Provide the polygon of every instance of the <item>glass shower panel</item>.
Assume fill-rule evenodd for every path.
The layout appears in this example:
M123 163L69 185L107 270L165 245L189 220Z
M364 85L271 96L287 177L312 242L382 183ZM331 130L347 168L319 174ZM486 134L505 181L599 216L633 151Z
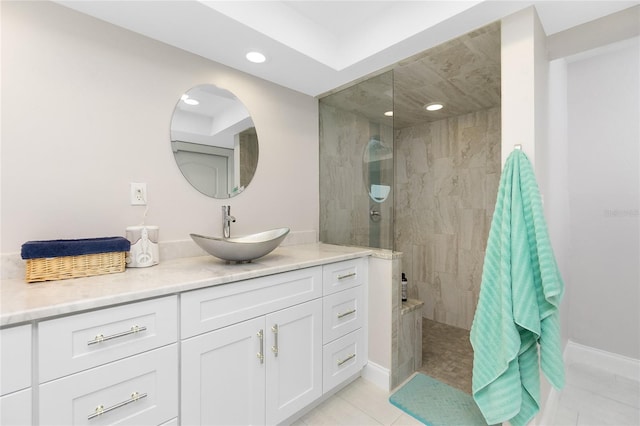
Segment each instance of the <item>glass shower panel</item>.
M393 250L393 213L394 182L393 159L393 117L389 114L393 109L393 75L390 71L323 98L319 100L320 137L320 241L331 244L360 246Z

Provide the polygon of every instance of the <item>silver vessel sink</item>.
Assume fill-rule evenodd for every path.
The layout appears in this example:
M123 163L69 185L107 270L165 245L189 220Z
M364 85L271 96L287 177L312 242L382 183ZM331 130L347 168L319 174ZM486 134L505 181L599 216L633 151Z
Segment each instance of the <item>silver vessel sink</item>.
M266 255L278 247L290 231L288 227L275 229L239 237L224 238L220 237L210 237L197 234L190 234L191 238L203 249L208 253L222 260L237 262L248 262Z

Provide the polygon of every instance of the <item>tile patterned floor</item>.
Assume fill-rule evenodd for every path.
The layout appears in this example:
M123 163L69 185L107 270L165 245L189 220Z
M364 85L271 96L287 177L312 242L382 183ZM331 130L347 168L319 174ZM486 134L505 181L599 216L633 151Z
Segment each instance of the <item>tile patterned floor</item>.
M640 382L602 371L596 367L577 364L567 364L566 369L567 384L560 395L557 408L548 426L636 426L640 425ZM294 423L295 426L315 425L348 426L391 425L398 426L422 424L389 403L388 398L389 394L363 379L359 378ZM466 392L470 392L471 386L472 353L468 331L427 320L423 320L423 367L420 371Z
M565 366L566 378L566 384L560 395L558 406L552 420L552 425L570 425L581 426L585 425L602 426L609 425L613 426L640 425L640 381L615 375L593 366L569 363Z
M362 378L356 380L297 421L294 426L312 425L341 426L361 426L378 425L409 426L419 425L423 424L388 402L389 394Z
M420 371L440 381L465 392L471 394L471 385L473 358L473 351L469 339L469 331L423 318L423 337L422 341L423 359L423 365Z

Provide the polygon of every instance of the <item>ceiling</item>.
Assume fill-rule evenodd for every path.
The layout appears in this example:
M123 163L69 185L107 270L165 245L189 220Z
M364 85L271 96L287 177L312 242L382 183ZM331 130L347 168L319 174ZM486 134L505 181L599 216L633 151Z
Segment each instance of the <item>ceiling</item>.
M531 5L535 5L547 36L638 4L638 1L593 0L553 1L500 0L472 1L274 1L212 1L198 0L160 1L128 1L58 0L60 4L146 36L311 96L318 96L397 63L409 57L474 30ZM247 52L254 49L262 51L268 59L264 64L249 63L244 57Z
M500 24L496 22L439 45L399 62L393 69L393 74L387 72L360 82L322 98L320 103L328 105L366 117L371 121L388 125L396 129L404 128L453 116L458 116L481 110L501 106L501 61ZM435 102L442 103L445 108L432 112L426 111L425 106ZM384 117L386 111L393 111L393 117Z

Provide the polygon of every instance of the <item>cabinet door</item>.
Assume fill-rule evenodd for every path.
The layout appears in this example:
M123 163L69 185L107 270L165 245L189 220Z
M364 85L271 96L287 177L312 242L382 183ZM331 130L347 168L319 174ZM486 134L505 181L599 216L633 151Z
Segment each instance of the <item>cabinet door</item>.
M267 405L266 420L267 424L276 424L281 422L314 401L322 395L322 300L318 299L270 314L266 316L268 350L266 358L267 374Z
M262 355L266 349L266 343L260 333L265 334L264 316L184 340L182 344L181 376L182 388L181 411L181 425L248 425L264 424L265 402L265 359Z

